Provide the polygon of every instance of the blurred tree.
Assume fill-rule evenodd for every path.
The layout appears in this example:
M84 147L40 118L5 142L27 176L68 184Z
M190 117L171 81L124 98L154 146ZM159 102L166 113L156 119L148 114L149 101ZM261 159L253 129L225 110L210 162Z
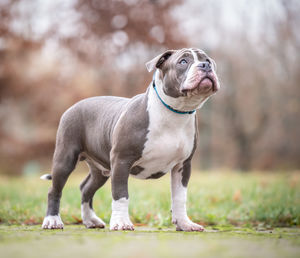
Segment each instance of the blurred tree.
M222 113L226 124L226 132L230 133L232 142L236 147L236 157L234 161L235 166L243 170L248 170L254 166L263 168L272 167L289 167L294 166L299 167L300 163L298 158L300 154L300 134L300 123L295 121L295 117L300 117L299 95L300 91L297 81L299 77L300 39L297 32L300 21L298 13L300 2L283 0L278 2L282 15L281 19L269 13L267 5L262 5L263 28L257 38L249 38L249 31L230 33L234 41L226 40L220 49L215 52L224 61L222 71L226 88L224 92L222 105L226 106L217 110ZM245 16L240 21L244 28L249 27L249 17Z
M25 162L36 159L48 158L52 155L55 139L55 134L60 116L70 105L83 98L96 95L118 95L130 97L145 90L147 86L144 81L150 81L151 75L147 75L144 62L158 52L171 46L175 48L185 44L185 40L176 36L176 22L169 13L172 8L181 1L95 1L76 1L74 6L63 7L64 3L57 2L53 4L45 3L51 22L46 23L49 17L44 17L40 14L42 6L36 1L30 1L8 0L0 4L0 112L0 118L2 122L0 126L0 168L7 172L21 173ZM55 15L49 14L53 10ZM43 28L44 23L48 24Z
M226 109L227 117L226 121L229 132L238 150L237 154L236 167L244 171L249 170L252 166L253 159L256 155L253 155L254 147L257 142L264 133L268 125L269 114L268 107L270 104L270 99L268 96L268 91L264 84L266 78L264 78L261 69L261 64L258 66L252 66L251 64L256 62L257 57L245 43L245 47L248 51L241 51L246 55L242 57L240 55L238 64L236 64L236 55L231 55L227 57L226 74L232 89L225 93ZM247 77L250 72L253 75Z
M226 3L220 0L215 0L206 5L206 1L189 1L189 6L185 6L186 10L190 10L190 20L184 27L191 24L197 24L188 33L190 40L196 45L204 47L218 63L218 71L221 81L221 91L209 101L213 104L205 107L200 111L200 163L207 165L208 156L213 167L233 167L244 170L256 168L288 168L300 166L300 159L295 157L300 156L300 124L299 120L300 112L299 96L300 92L299 84L300 56L298 28L300 24L300 1L279 0L270 2L255 0L248 4L240 2L234 4ZM211 138L201 141L201 137L207 137ZM185 12L178 8L178 14ZM201 134L202 129L206 132L205 136ZM209 114L210 120L205 118Z
M176 28L177 21L171 16L170 11L182 1L177 0L173 1L169 0L160 1L156 0L131 0L121 1L99 0L78 0L75 7L76 11L80 14L80 18L78 22L78 30L80 37L77 35L63 38L64 43L70 48L75 51L82 60L94 63L101 63L107 59L111 61L115 56L119 57L120 54L127 52L133 47L137 47L140 45L144 45L148 51L156 47L157 49L166 48L178 48L183 46L187 43L185 39L178 36L178 32Z
M26 66L29 62L32 54L41 48L42 41L34 41L16 33L12 28L13 19L19 18L20 14L15 11L14 15L11 11L19 1L9 1L5 3L1 3L0 12L0 101L0 118L1 122L0 129L0 135L1 139L0 146L0 165L1 169L7 172L17 172L20 168L20 163L25 162L31 150L26 149L28 143L24 142L24 136L25 132L30 126L26 118L26 114L28 114L28 105L32 105L33 99L28 102L28 98L32 93L32 85L27 81L28 76L25 72Z

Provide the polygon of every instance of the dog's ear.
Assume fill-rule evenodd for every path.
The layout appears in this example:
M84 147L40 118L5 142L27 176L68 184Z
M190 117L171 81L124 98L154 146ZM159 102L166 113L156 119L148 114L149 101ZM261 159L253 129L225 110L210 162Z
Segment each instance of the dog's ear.
M215 71L217 71L217 67L216 63L214 59L210 58L211 61L213 65Z
M145 64L148 71L149 72L153 71L155 67L158 68L160 68L163 63L176 51L174 50L168 50L154 58Z

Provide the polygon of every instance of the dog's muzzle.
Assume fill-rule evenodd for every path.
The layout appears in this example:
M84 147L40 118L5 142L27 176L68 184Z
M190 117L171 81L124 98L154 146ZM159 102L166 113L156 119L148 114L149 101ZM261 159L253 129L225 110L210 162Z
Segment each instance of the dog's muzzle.
M212 71L211 63L210 63L206 61L207 62L200 62L197 66L201 71L202 69L202 71L207 73Z

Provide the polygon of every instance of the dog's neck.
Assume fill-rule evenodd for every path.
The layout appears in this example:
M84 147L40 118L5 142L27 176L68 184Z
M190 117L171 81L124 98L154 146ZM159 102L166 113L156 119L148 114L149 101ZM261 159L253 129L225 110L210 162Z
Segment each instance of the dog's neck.
M196 112L195 112L191 114L179 114L172 111L166 108L162 103L158 97L155 91L151 83L149 87L147 94L147 109L150 119L151 124L152 122L158 125L157 127L158 131L162 130L163 128L167 128L171 130L173 130L175 125L176 129L178 129L193 126L195 122Z
M152 85L154 89L157 96L161 102L166 108L175 113L183 115L192 114L197 110L186 111L183 111L177 110L170 106L166 103L163 101L158 92L156 88L155 81L156 80L153 80Z
M154 73L153 80L155 83L157 94L161 100L163 102L167 105L171 107L175 110L181 111L182 113L186 112L190 112L191 114L181 114L185 116L193 114L193 113L196 113L191 111L201 108L208 98L207 96L199 97L193 97L189 98L184 96L175 98L170 96L166 95L163 89L163 82L160 75L161 72L162 71L158 70Z

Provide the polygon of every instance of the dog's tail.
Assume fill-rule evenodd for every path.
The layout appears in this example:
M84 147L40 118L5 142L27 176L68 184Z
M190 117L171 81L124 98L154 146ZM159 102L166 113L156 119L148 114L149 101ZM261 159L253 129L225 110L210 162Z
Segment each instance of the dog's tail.
M45 180L52 180L52 175L50 174L45 174L41 176L40 179Z

